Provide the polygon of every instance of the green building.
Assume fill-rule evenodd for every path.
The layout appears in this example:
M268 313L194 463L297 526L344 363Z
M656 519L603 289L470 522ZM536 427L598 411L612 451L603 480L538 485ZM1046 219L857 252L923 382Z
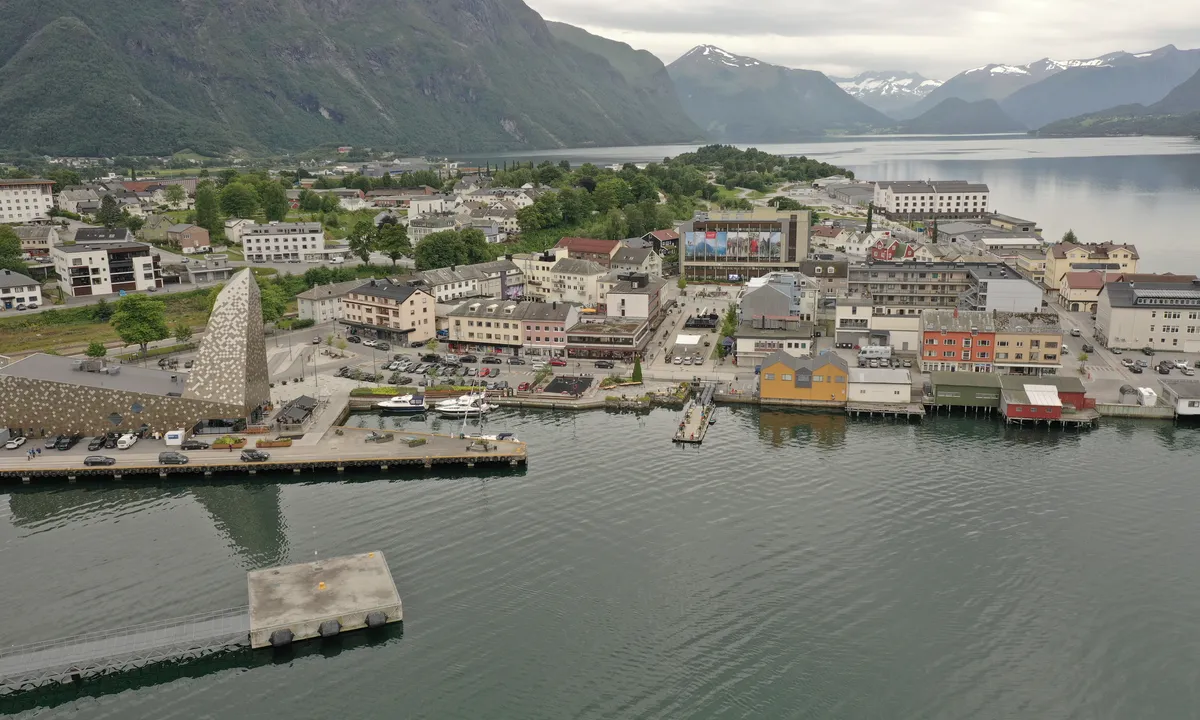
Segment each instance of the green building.
M991 373L961 372L932 372L931 377L933 404L937 407L998 409L1000 405L1001 385L1000 376Z

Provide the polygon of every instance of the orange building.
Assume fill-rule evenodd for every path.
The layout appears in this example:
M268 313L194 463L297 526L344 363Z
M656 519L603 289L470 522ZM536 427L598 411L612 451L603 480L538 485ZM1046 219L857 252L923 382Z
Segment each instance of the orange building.
M993 372L995 355L996 329L992 313L985 311L965 311L942 309L925 309L921 315L922 348L921 359L922 372L950 371L955 372Z
M845 403L847 399L848 366L845 360L833 353L823 353L815 356L797 357L780 350L764 359L761 365L759 384L759 394L761 400L798 400Z

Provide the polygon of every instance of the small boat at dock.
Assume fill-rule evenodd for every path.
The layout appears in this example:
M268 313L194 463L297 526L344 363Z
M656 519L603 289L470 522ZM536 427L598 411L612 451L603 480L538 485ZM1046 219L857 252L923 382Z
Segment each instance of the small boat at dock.
M428 411L428 406L423 395L413 395L408 395L396 396L387 400L376 403L375 407L380 410L387 413L402 414L421 414Z

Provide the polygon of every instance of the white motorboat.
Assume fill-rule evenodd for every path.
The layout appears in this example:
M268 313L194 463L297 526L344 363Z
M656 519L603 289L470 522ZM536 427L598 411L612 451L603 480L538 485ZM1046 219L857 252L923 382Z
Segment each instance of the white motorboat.
M420 414L428 411L428 406L423 395L413 395L408 395L396 396L387 400L376 403L375 407L380 410L388 413L405 414Z
M435 411L440 415L448 417L467 417L480 416L496 408L481 395L466 395L456 399L444 401L436 406Z

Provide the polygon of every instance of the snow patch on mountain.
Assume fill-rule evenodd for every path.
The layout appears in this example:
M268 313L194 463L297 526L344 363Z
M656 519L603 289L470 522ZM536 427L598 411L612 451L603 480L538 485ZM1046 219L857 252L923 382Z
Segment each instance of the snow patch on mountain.
M941 85L942 81L927 79L915 73L886 72L875 72L869 71L852 78L833 78L837 85L849 94L860 99L867 97L911 97L919 99Z
M713 45L700 45L691 49L684 57L706 57L710 62L719 63L729 67L740 68L747 68L761 65L761 62L753 58L733 54Z

